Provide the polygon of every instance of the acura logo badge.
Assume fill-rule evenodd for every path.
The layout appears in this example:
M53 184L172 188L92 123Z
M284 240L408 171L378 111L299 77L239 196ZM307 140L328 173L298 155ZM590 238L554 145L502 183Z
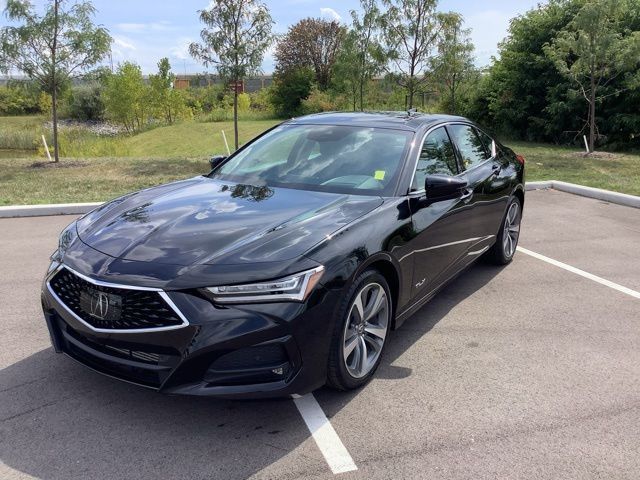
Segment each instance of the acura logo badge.
M91 296L90 314L100 319L104 319L108 313L109 307L109 299L107 294L103 292L98 292Z

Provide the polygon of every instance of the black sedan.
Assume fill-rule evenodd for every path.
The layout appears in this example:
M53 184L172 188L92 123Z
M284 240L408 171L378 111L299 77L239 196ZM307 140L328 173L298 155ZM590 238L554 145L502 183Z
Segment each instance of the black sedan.
M339 389L358 388L370 379L379 365L389 333L429 300L441 287L481 256L497 264L509 264L516 249L524 200L524 160L466 118L412 113L331 114L311 115L287 121L262 134L229 157L213 157L209 174L136 192L106 203L68 226L62 233L43 285L42 306L55 349L104 374L168 393L233 397L263 397L306 393L326 384Z

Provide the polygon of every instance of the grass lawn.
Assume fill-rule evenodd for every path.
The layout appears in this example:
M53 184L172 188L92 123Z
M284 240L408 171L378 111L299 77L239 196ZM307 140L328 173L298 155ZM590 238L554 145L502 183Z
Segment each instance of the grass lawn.
M60 167L35 168L31 166L35 160L42 161L32 157L15 159L0 158L0 205L36 204L41 203L64 203L104 201L129 192L177 179L190 177L208 172L208 161L204 159L177 159L105 158L61 160Z
M0 205L103 201L134 190L207 172L209 155L226 152L220 131L224 129L233 150L233 122L202 123L194 121L149 130L134 136L121 136L114 138L102 138L87 136L74 137L73 151L87 153L62 159L59 166L34 168L32 164L45 160L34 152L23 151L42 133L44 119L40 117L0 117L0 139L5 138L13 150L0 150ZM632 194L640 195L640 155L619 154L612 158L585 158L570 155L576 149L521 142L505 142L527 158L527 181L555 179ZM274 120L240 120L240 143L244 142L279 122Z
M137 157L209 157L215 154L227 154L221 131L224 130L230 149L234 151L233 122L200 123L195 121L180 123L175 125L156 128L125 139L125 144L130 156ZM274 120L258 120L244 121L240 120L239 125L239 141L241 145L280 121Z
M635 195L640 195L640 155L616 153L612 158L581 157L573 155L578 149L542 144L520 142L504 142L515 151L526 157L526 181L545 180L558 180Z

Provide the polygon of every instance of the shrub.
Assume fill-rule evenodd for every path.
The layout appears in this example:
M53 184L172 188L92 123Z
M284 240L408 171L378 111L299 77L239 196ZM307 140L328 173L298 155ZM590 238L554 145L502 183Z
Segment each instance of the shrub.
M238 111L241 112L248 112L250 108L251 102L250 95L246 93L242 93L238 95Z
M39 102L38 100L39 108L40 112L45 115L50 116L52 115L52 109L53 103L52 96L45 92L41 92L39 96Z
M314 77L314 72L307 68L300 68L284 71L277 71L274 77L274 83L271 90L271 102L277 115L284 117L292 117L300 114L302 110L302 101L310 95L312 88L312 84Z
M315 87L306 99L302 100L301 107L301 114L309 114L327 111L334 111L342 109L340 104L341 98L332 96L327 91L321 91L316 88Z
M134 132L143 128L148 124L150 111L149 100L149 88L144 82L140 67L129 61L119 65L117 72L109 76L103 94L103 99L106 113L109 118L123 125L128 132Z
M271 87L266 87L254 92L249 94L251 101L250 107L252 111L256 111L268 113L273 113L273 106L271 102L272 91Z
M0 87L0 115L16 115L35 114L41 112L39 103L40 91L37 86L33 82L17 81L10 81L6 87Z
M104 119L105 107L102 97L102 87L100 83L96 82L91 82L84 85L80 85L72 88L68 98L68 103L66 111L68 117L74 119L81 121L98 121Z

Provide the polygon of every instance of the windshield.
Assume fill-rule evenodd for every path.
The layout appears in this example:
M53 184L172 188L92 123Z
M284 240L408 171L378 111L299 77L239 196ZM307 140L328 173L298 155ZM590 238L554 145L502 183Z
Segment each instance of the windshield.
M413 137L412 132L389 129L351 126L303 125L287 124L276 128L241 150L228 161L209 176L213 178L247 184L294 188L341 193L387 195L392 193L404 158Z

